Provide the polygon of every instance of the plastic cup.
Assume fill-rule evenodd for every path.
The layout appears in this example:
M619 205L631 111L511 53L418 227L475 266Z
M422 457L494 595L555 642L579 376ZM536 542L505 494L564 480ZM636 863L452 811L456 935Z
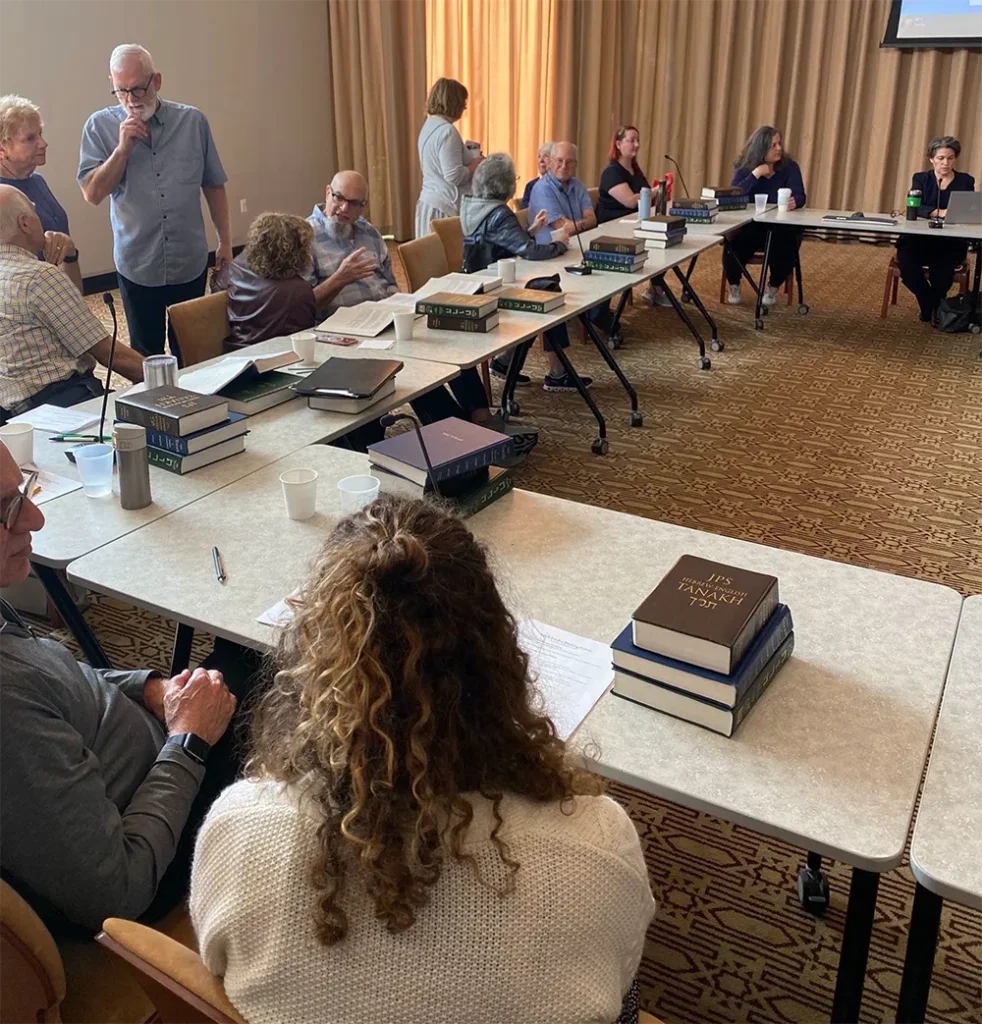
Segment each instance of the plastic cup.
M755 212L759 215L765 213L767 204L767 194L755 194L754 198L755 204Z
M361 475L347 477L340 480L337 485L341 498L342 510L347 513L356 512L371 503L378 495L380 487L380 479L369 475Z
M777 200L778 210L781 212L787 212L791 195L791 188L780 188L777 192Z
M305 332L292 335L291 338L292 348L302 363L309 364L313 362L317 337L313 332Z
M513 283L516 278L516 261L513 259L502 259L497 262L498 274L503 283Z
M283 472L279 478L281 483L288 517L295 520L304 520L313 516L316 509L316 491L318 475L316 471L309 469L294 469Z
M75 460L85 495L89 497L102 497L112 493L112 481L114 449L109 445L97 443L74 449Z
M410 312L396 312L393 317L396 339L402 341L412 339L414 330L415 314Z
M172 355L154 355L143 359L144 382L147 390L166 385L177 386L178 374L177 358Z
M0 439L7 448L16 463L20 467L34 462L34 429L33 425L26 423L18 423L0 426Z

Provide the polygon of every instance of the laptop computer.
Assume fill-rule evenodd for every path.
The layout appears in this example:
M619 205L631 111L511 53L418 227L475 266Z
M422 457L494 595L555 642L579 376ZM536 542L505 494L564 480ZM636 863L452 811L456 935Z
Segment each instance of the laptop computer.
M945 219L947 224L964 225L977 225L982 224L982 192L976 191L959 191L951 193Z

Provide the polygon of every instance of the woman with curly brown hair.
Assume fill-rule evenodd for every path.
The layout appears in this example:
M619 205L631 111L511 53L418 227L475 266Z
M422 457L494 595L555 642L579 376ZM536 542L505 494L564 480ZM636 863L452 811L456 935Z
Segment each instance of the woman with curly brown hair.
M308 329L316 322L316 304L314 288L300 276L309 267L313 228L304 218L288 214L267 212L258 216L250 227L245 249L228 267L227 274L218 274L215 286L227 289L230 332L224 343L226 350L233 350L265 340Z
M190 909L203 959L250 1022L521 1022L614 1021L631 986L654 907L638 838L623 808L600 794L597 779L574 765L549 718L542 715L514 620L502 601L485 553L461 522L428 502L383 498L335 526L294 608L294 617L276 653L278 672L255 715L253 752L246 776L216 801L197 840Z

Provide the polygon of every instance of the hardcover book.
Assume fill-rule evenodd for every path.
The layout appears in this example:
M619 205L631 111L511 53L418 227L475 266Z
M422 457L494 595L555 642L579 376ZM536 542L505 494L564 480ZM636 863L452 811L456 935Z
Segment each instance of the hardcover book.
M195 454L182 456L148 446L147 451L149 464L166 470L170 472L182 475L240 453L245 450L245 436L241 435L229 440L202 450Z
M461 331L469 333L487 333L497 327L499 323L499 314L495 312L478 319L456 316L429 314L427 318L427 327L436 330Z
M133 393L127 393L115 399L115 417L122 421L141 425L150 430L182 437L222 422L228 418L229 404L220 397L202 394L169 385Z
M456 478L453 482L464 481L460 487L448 488L447 484L441 485L442 498L456 514L463 518L474 515L511 491L514 486L514 475L512 470L492 465L477 473ZM374 471L380 477L382 492L418 499L428 492L421 486L375 465ZM449 488L453 493L447 494Z
M661 214L654 214L639 222L636 232L640 231L646 234L662 234L685 229L685 222L683 218L677 215Z
M260 376L245 375L236 379L221 390L220 396L227 401L228 410L249 415L253 415L298 397L291 387L298 380L295 376L273 370Z
M769 619L778 604L778 581L776 577L718 563L690 555L683 555L633 614L633 638L636 645L658 654L727 675L731 674L756 635Z
M147 430L147 445L179 455L189 455L197 452L248 432L247 417L240 413L230 412L227 419L221 423L192 433L183 437L171 435L161 431Z
M646 256L643 252L619 253L615 253L604 251L591 249L585 251L585 257L600 263L606 263L620 265L633 265L639 262L643 262Z
M437 482L485 467L500 459L514 454L514 442L511 437L455 417L451 417L422 427L421 431ZM416 431L410 430L368 446L368 452L371 463L423 486L427 485L427 469Z
M349 414L359 414L395 392L395 380L393 376L371 396L364 398L355 398L333 397L329 395L310 395L307 399L308 408L320 411L326 411Z
M465 317L471 319L479 319L496 311L498 304L498 297L482 294L470 295L439 292L420 299L416 305L416 312L420 314L431 314Z
M397 360L330 357L308 376L292 384L292 389L299 395L337 398L358 399L371 398L404 367L404 363Z
M680 235L674 235L672 236L666 236L662 238L656 238L646 242L646 249L651 250L663 250L681 244L684 236Z
M638 273L644 266L644 260L631 264L623 264L609 263L591 260L589 252L588 251L584 262L589 266L596 270L630 274Z
M740 724L759 701L781 668L790 657L794 648L794 635L792 631L783 641L748 688L739 703L732 708L636 677L623 670L615 670L612 691L617 695L713 731L730 738Z
M565 304L565 294L561 292L555 292L524 288L508 288L502 290L498 296L498 310L515 310L539 313L546 313Z
M767 662L794 628L790 608L780 603L764 627L754 640L730 676L655 654L633 643L633 624L629 624L611 644L613 665L638 677L731 707L736 705Z
M701 191L701 198L706 199L721 199L724 197L744 197L745 194L742 188L734 186L704 186Z
M680 198L672 199L672 208L678 210L684 209L701 210L713 210L717 208L718 202L713 198Z
M717 217L717 210L710 211L689 209L680 209L674 212L676 212L685 219L689 221L701 223L711 223L715 221Z
M590 244L590 250L597 251L624 254L636 254L642 251L635 240L618 236L601 236L592 240Z

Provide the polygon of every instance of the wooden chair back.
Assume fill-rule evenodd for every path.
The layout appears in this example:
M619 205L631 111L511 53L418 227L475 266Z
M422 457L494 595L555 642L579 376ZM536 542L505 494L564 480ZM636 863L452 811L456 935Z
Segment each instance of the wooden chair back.
M169 306L168 312L177 340L184 366L186 367L223 354L223 342L229 331L227 311L227 293L222 291Z
M6 882L0 881L0 976L4 980L0 990L0 1023L5 1024L18 1024L25 1021L50 1022L61 1021L60 1006L66 995L66 977L61 955L49 931L30 905Z
M430 225L443 244L448 266L451 272L458 272L463 268L464 246L464 238L459 217L433 219Z
M594 187L587 190L588 195L592 204L594 211L597 210L599 199L599 187Z
M448 274L450 269L443 243L438 234L430 234L399 245L399 253L409 281L409 291L414 292L432 278Z
M516 212L516 217L523 230L527 231L528 227L528 209L522 209L517 211Z

